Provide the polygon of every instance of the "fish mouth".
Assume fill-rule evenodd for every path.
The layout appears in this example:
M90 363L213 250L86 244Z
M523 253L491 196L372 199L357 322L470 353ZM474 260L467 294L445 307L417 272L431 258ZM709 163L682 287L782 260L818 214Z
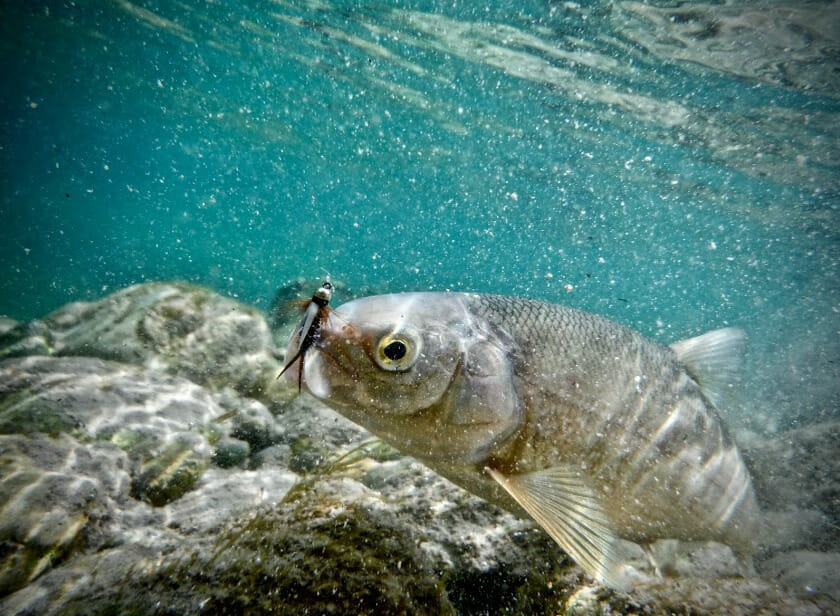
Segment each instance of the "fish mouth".
M359 371L353 368L353 361L341 344L336 345L322 340L316 342L305 354L303 365L303 382L307 390L315 397L323 400L329 398L336 403L345 402L333 394L337 391L345 389L359 382L360 376Z

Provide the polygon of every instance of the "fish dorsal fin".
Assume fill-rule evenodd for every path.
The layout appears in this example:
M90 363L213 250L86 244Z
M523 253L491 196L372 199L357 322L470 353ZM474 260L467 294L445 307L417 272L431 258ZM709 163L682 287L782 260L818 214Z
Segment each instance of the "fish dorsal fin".
M617 557L616 550L619 539L613 532L597 495L580 473L560 467L555 467L541 471L515 475L506 475L490 468L486 469L489 473L587 573L603 584L618 589L626 589L629 584L624 572L626 568Z
M690 375L698 382L704 394L715 406L719 406L722 398L729 386L738 380L747 337L743 330L735 328L724 328L709 332L700 336L676 342L670 347L685 366Z

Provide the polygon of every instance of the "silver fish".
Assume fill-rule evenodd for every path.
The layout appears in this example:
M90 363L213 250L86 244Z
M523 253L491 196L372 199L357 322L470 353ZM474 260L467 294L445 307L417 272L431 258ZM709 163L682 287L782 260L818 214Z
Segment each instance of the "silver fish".
M521 516L531 516L588 573L605 585L625 589L643 578L618 555L620 538L645 546L659 539L723 542L744 558L751 555L758 511L749 473L715 410L715 403L736 372L745 340L742 330L724 329L664 347L613 321L570 308L536 301L489 295L446 293L409 293L361 298L338 307L322 322L319 336L308 349L302 375L307 389L329 406L466 489Z

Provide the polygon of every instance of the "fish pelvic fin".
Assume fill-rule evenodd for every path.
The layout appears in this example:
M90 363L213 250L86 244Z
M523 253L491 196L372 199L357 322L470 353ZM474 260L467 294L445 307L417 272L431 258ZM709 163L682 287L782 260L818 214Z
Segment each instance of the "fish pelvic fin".
M729 387L739 379L744 350L746 345L747 337L743 330L736 328L724 328L709 332L700 336L676 342L670 348L685 366L688 372L700 386L705 396L718 408Z
M510 495L585 571L600 583L618 590L627 590L638 578L638 572L620 560L617 553L619 539L613 531L597 494L582 474L562 467L553 467L542 471L513 475L506 475L491 468L485 469Z

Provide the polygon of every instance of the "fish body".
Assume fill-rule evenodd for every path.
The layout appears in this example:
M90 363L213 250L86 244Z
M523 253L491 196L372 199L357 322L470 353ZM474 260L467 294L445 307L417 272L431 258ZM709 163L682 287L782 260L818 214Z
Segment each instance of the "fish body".
M750 555L758 513L749 473L716 412L714 401L731 377L745 338L740 330L723 329L666 348L608 319L563 306L504 296L448 293L409 293L361 298L338 307L321 325L320 335L308 350L302 378L308 390L334 409L466 489L517 514L532 517L589 573L610 587L627 587L634 578L615 550L620 538L646 545L659 539L713 540L728 544L739 555Z

